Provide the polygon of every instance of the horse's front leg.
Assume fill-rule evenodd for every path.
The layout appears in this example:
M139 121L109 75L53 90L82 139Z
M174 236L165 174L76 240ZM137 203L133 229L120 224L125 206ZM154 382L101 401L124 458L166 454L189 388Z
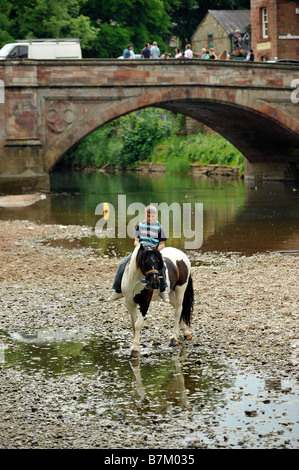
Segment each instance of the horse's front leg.
M131 319L131 323L133 331L133 335L135 335L135 326L137 318L137 310L135 304L131 302L125 301L126 306L130 314Z
M140 311L137 317L137 320L134 327L134 337L133 342L131 348L131 352L130 357L133 358L138 358L140 354L140 333L144 322L144 318L141 312Z
M133 329L134 333L134 337L131 349L130 357L135 358L139 357L140 351L140 333L144 323L144 319L148 310L152 296L153 292L152 290L144 289L141 293L135 296L135 300L140 306L140 312L139 312Z

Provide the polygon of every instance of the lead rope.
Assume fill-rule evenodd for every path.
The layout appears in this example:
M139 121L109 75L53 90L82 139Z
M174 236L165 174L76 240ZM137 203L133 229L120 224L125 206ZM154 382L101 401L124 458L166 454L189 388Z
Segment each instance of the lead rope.
M137 278L138 276L139 281L137 281L134 287L132 295L132 299L135 306L136 306L136 304L134 300L135 294L134 295L136 287L139 283L141 283L145 284L145 288L149 288L149 281L147 281L145 277L145 279L141 279L136 273ZM144 274L146 275L152 272L159 272L159 271L154 269L149 271L148 271ZM163 278L163 276L159 276L159 278Z

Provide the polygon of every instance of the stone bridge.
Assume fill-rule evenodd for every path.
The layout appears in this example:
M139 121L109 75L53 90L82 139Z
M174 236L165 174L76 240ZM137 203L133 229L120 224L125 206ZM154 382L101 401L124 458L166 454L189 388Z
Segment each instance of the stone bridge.
M7 187L16 191L49 189L49 173L64 153L87 135L104 124L130 112L146 107L153 106L187 115L209 126L227 139L241 151L245 158L245 178L293 179L299 170L299 71L297 64L275 63L258 63L192 60L136 60L132 61L89 59L73 61L48 61L18 60L0 61L0 191L4 192Z

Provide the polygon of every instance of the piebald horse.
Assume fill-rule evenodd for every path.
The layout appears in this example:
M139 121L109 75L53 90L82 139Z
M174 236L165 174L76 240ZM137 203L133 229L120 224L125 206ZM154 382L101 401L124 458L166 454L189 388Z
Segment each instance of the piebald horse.
M134 337L131 349L131 358L135 358L139 357L140 345L140 334L151 300L162 300L159 296L160 288L159 271L162 269L164 261L166 268L167 290L169 294L170 303L175 308L175 321L172 335L170 345L174 346L178 344L179 336L179 326L182 330L186 340L190 340L192 336L190 329L191 317L192 316L194 295L191 273L191 266L188 257L181 251L175 248L169 247L165 248L160 251L153 247L145 246L141 244L134 249L130 260L126 267L123 275L121 287L125 300L125 304L131 316ZM139 305L139 313L135 306Z

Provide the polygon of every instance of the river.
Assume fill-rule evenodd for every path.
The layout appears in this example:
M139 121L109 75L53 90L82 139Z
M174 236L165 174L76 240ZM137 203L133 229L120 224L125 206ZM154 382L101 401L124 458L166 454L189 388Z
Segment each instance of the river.
M132 250L132 239L128 236L121 238L118 223L120 210L124 211L133 203L147 204L153 203L170 205L176 203L182 208L184 204L190 208L192 215L191 228L195 229L194 205L202 204L203 216L202 243L195 245L198 252L238 252L248 255L258 252L275 251L291 251L299 249L299 187L294 183L266 182L257 184L239 179L229 179L195 178L190 175L174 174L142 174L135 172L108 174L97 172L85 173L70 171L59 171L51 173L51 194L31 207L0 209L0 219L8 220L24 219L48 224L83 225L95 228L102 216L94 214L99 203L109 202L115 210L115 235L103 238L95 236L83 239L79 242L100 250L104 254L123 256ZM179 237L175 232L170 210L168 244L180 248L185 248L184 225L183 211L181 216L182 229ZM133 215L122 214L127 225ZM119 196L122 196L125 207L119 208Z
M194 450L204 448L299 448L298 384L292 374L298 364L296 263L297 255L253 255L259 252L275 251L290 252L299 250L298 188L294 184L270 183L253 184L231 179L196 179L189 175L141 175L134 172L123 174L83 173L67 171L51 173L51 194L29 207L0 209L0 220L25 220L61 226L78 225L95 228L101 216L95 213L99 203L108 202L115 208L116 235L119 231L118 220L121 215L128 224L131 217L126 209L133 203L190 204L194 224L194 204L203 204L203 243L192 254L196 304L192 325L194 333L193 341L173 349L168 346L168 329L154 309L143 332L141 364L128 362L131 333L123 303L108 304L104 297L113 280L111 268L118 264L112 257L124 255L132 250L132 238L100 238L95 235L82 238L44 237L45 226L26 223L3 225L3 275L5 279L1 284L0 341L0 361L3 375L2 386L1 421L6 423L0 434L2 447L17 448L177 448ZM175 227L170 224L169 243L183 249L186 237L174 237ZM34 244L30 237L47 238L46 243L58 250ZM119 213L119 196L125 197L125 215ZM59 249L85 247L94 249L74 251Z

